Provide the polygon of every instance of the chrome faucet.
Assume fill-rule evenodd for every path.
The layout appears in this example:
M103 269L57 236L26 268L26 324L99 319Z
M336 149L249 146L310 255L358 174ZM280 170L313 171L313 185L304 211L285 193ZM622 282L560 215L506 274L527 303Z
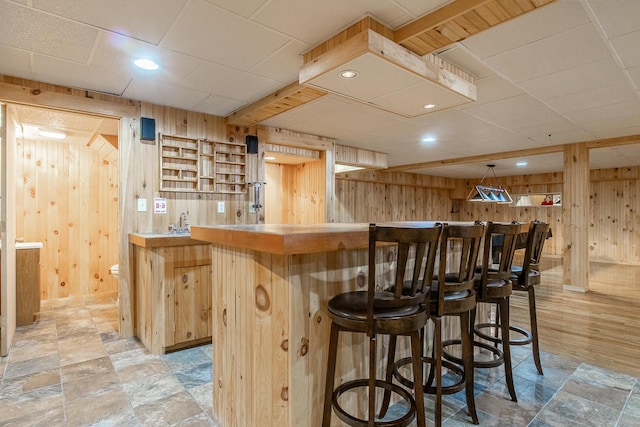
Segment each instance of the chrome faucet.
M189 225L187 222L187 215L185 212L181 212L179 220L179 224L177 232L181 233L190 231L189 230Z

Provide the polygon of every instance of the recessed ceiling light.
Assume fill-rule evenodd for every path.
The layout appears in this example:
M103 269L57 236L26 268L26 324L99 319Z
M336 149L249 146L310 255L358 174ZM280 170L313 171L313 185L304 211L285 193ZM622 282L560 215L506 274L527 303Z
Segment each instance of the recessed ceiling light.
M438 105L436 104L427 104L422 107L425 109L432 109L436 107Z
M422 139L422 142L427 143L431 143L436 142L437 139L434 137L426 137Z
M160 66L155 62L149 59L143 58L134 61L135 65L140 68L146 70L151 70L149 71L157 70Z
M270 160L273 161L271 160L276 160L276 157L272 156L265 156L265 158L264 159L268 161Z
M525 161L521 161L516 163L516 166L521 167L527 166L527 162Z
M50 131L46 131L40 130L39 133L40 136L56 139L64 139L66 138L66 134L59 132Z
M342 70L340 73L340 77L347 79L351 79L356 77L358 76L358 72L354 70Z

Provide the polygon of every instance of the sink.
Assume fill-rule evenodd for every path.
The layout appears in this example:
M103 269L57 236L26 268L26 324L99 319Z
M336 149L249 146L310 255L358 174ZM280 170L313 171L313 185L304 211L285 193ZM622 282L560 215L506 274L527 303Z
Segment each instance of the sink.
M171 236L190 236L190 231L170 231L166 233L166 235Z

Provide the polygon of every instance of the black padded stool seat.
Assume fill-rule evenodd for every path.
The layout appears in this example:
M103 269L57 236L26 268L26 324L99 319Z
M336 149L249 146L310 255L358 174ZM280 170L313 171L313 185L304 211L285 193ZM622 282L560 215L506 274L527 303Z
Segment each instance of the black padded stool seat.
M439 241L443 226L438 224L432 227L387 227L371 224L369 228L369 246L367 291L350 292L337 295L328 302L328 314L332 321L331 326L323 415L323 427L330 427L332 409L341 421L350 426L367 427L406 427L416 419L419 427L426 426L423 387L415 387L415 398L405 389L388 381L376 378L376 344L378 335L407 336L411 337L411 348L416 361L413 365L413 374L419 378L423 377L420 355L420 331L426 323L430 280L424 281L425 277L432 278ZM369 362L368 377L347 381L334 388L339 332L362 333L369 338ZM376 420L376 389L381 389L398 395L407 405L408 411L395 420ZM359 418L345 409L340 403L340 396L346 392L359 389L367 390L366 418ZM376 276L376 264L394 265L391 292L376 291L378 282L383 280L386 275ZM403 285L407 281L410 285L410 292L403 294ZM381 284L378 288L388 288Z

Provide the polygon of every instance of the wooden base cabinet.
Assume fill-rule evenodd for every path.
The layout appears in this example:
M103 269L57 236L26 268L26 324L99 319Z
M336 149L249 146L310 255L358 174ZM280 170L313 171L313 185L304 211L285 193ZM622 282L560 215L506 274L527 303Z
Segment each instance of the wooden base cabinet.
M152 354L163 354L168 351L211 342L212 328L211 316L212 310L211 283L211 254L209 245L192 245L188 246L177 246L145 248L134 246L135 314L136 335Z

